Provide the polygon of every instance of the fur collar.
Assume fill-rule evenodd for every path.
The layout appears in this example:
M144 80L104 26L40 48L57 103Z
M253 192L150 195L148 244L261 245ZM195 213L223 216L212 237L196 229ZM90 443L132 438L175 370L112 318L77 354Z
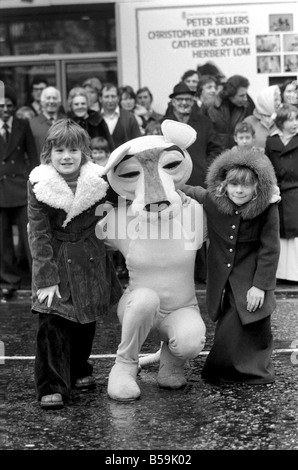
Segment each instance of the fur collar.
M220 212L230 215L234 213L235 207L234 203L226 196L219 197L217 193L217 189L224 179L228 170L235 166L246 166L252 169L256 174L258 178L257 197L250 201L239 209L243 219L251 219L262 213L269 205L272 201L272 196L274 195L277 182L274 169L268 157L263 153L262 149L256 148L246 151L244 150L240 151L233 148L224 152L213 161L209 168L206 179L208 191Z
M101 176L102 167L89 161L82 165L79 177L77 183L76 193L74 194L64 179L54 168L51 164L42 164L32 170L29 176L29 180L33 186L33 190L38 201L42 202L54 208L64 210L67 216L63 224L63 228L75 217L91 207L105 196L107 191L108 185Z

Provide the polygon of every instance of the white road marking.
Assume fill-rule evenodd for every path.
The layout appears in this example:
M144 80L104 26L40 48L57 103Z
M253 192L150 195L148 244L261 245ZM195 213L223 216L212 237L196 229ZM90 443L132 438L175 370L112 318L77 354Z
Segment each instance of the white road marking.
M35 360L35 356L0 356L0 361L3 360ZM294 348L290 349L275 349L272 354L285 354L298 353L298 348ZM104 359L115 358L117 354L102 354L96 355L90 355L90 359ZM203 356L208 355L210 351L202 351L199 355L199 356ZM153 353L149 353L147 354L140 354L140 357L145 357Z

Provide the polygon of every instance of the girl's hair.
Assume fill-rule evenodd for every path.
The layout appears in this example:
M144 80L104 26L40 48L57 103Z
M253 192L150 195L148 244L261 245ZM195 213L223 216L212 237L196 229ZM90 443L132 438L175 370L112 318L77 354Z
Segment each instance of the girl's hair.
M41 163L47 164L51 162L51 152L54 147L62 146L79 148L82 153L82 159L81 164L85 163L91 159L90 138L87 132L79 125L70 119L60 119L51 126L49 130L40 156Z
M284 104L279 109L275 118L275 123L278 128L278 129L282 130L284 125L284 122L290 119L293 113L297 116L298 114L298 108L294 105L288 104Z
M228 184L240 184L246 186L250 186L258 184L258 178L255 172L251 169L245 166L235 166L227 171L226 174L225 179L221 182L217 188L216 195L219 197L225 196L226 194Z

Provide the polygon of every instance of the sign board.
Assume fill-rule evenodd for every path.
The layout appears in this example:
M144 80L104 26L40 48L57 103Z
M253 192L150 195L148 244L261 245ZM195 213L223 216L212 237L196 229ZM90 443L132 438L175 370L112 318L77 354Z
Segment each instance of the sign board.
M195 69L209 61L213 62L227 78L235 74L245 75L250 81L249 93L255 100L258 90L273 83L283 82L287 77L298 77L298 44L297 1L284 2L213 5L181 6L176 5L156 6L159 2L146 6L139 6L136 11L137 45L139 86L149 86L154 96L155 109L163 113L167 105L169 95L186 70Z

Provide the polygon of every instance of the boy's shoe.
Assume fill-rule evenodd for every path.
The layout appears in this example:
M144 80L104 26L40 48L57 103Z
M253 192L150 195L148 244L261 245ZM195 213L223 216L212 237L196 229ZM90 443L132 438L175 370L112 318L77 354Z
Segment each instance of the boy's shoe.
M3 288L1 294L1 302L4 303L11 301L16 299L16 290L14 289L9 289Z
M61 393L56 393L54 394L46 395L41 398L40 404L41 408L46 409L60 409L64 407L64 404Z
M96 383L94 378L91 376L85 376L87 377L80 378L76 380L75 384L75 388L79 390L83 390L92 389L96 387Z

